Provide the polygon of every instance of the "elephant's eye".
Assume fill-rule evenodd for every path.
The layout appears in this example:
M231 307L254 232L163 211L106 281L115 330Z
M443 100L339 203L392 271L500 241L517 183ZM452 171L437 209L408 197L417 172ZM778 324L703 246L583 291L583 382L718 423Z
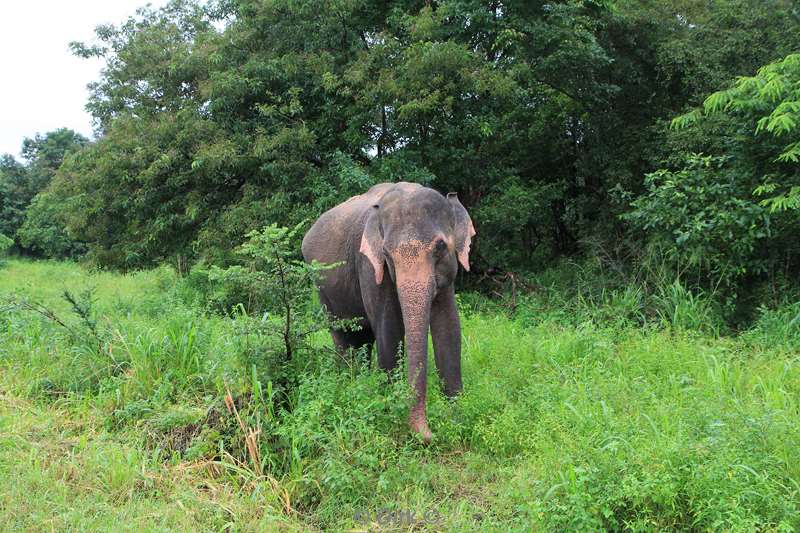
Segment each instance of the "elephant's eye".
M446 250L447 246L447 245L443 239L438 239L435 245L435 249L437 253L441 254L442 253Z

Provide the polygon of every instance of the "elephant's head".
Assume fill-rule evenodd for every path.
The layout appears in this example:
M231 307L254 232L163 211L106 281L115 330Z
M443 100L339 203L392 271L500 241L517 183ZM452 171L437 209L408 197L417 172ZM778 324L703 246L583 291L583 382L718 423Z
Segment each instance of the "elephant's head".
M376 284L386 283L387 274L396 287L404 322L408 360L409 381L417 392L417 400L410 413L410 427L428 441L431 436L425 417L425 407L427 363L427 339L431 316L431 306L441 291L451 291L459 263L468 271L471 240L475 233L470 217L454 192L444 196L431 189L412 184L398 184L384 195L368 215L359 251L372 263ZM456 389L460 387L460 367L455 366L458 370ZM458 347L451 351L460 352L460 337ZM460 357L460 353L454 353L453 357Z

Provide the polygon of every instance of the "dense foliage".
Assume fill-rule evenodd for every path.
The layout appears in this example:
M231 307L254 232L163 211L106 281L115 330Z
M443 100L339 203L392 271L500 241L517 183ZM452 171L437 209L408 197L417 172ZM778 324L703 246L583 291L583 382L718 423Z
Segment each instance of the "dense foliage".
M740 129L740 135L731 139L727 152L737 157L737 165L748 171L746 175L762 180L754 193L768 196L762 203L775 211L800 208L800 93L800 54L792 54L783 59L765 66L758 71L757 75L738 78L734 87L713 94L706 99L702 108L675 119L674 124L679 127L686 127L715 114L727 114L733 117Z
M457 192L471 213L479 235L473 251L476 272L539 270L556 258L601 253L618 271L637 276L643 264L656 260L697 288L719 290L730 300L777 276L790 279L797 271L797 197L797 52L800 48L800 16L791 0L716 0L708 2L619 0L499 1L214 0L204 3L175 0L162 9L144 8L123 24L100 26L95 42L71 44L76 55L103 58L107 68L93 85L88 107L96 121L98 139L65 159L53 179L31 180L25 194L14 192L33 166L36 150L28 151L26 166L7 157L0 168L0 231L16 239L19 248L45 256L86 255L94 264L125 269L170 262L183 271L199 261L224 267L238 261L234 251L249 232L272 223L288 226L311 222L321 211L377 182L403 179ZM40 157L52 169L55 158Z
M0 266L3 266L5 263L5 257L9 248L13 245L14 241L10 238L0 233Z
M627 210L627 199L642 192L643 178L669 156L663 144L665 122L717 89L800 46L800 22L789 1L722 1L699 5L677 1L657 4L633 1L485 2L456 0L436 2L288 1L251 2L244 0L205 4L177 0L161 10L145 9L123 25L99 27L96 43L72 45L79 55L104 57L108 66L89 103L102 136L79 157L69 160L52 190L71 207L68 226L101 264L128 268L181 258L225 261L228 252L249 231L273 221L296 223L377 181L407 179L458 192L483 231L477 252L484 266L534 267L555 255L574 254L587 237L615 241L624 228L616 216Z
M796 273L800 256L800 243L796 237L800 228L800 65L800 55L793 54L760 69L756 75L740 77L732 87L709 95L701 107L674 119L675 136L686 142L689 149L705 151L708 155L689 154L684 162L673 161L675 170L660 170L645 176L646 192L632 202L633 209L624 217L649 236L652 244L665 250L672 267L691 274L699 283L721 287L730 294L754 279L792 278Z

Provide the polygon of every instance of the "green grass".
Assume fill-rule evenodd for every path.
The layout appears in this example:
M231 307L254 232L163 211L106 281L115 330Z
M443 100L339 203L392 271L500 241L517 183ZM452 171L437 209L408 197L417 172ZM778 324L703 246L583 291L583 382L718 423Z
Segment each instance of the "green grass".
M105 345L99 347L91 335L76 335L38 314L19 310L0 313L0 479L15 481L0 484L0 531L90 530L173 531L343 531L390 527L381 510L410 511L429 520L417 530L470 531L594 531L601 530L792 531L800 528L800 365L795 307L764 312L754 328L738 337L719 337L692 317L693 308L707 313L704 304L672 287L663 293L655 320L646 322L635 289L618 291L573 309L545 296L527 295L511 318L495 304L471 295L462 297L465 393L455 402L446 401L432 379L428 419L437 439L426 449L405 431L405 384L358 365L337 363L326 349L327 336L318 334L297 388L284 403L248 368L254 346L242 336L237 320L208 313L188 303L185 286L167 269L124 275L85 271L72 264L11 260L0 272L0 297L14 293L45 304L77 331L84 331L61 293L94 287L96 314ZM248 454L242 429L223 401L229 389L246 428L257 429L258 466Z

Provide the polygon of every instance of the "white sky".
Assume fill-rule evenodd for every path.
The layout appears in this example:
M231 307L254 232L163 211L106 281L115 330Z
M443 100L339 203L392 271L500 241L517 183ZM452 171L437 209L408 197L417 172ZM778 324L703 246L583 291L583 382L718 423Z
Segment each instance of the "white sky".
M95 27L100 24L122 22L138 8L147 4L148 0L27 0L17 1L3 0L0 4L0 98L0 154L10 153L17 157L24 138L63 127L71 128L91 138L91 117L84 109L88 96L87 83L98 80L103 61L95 59L82 59L72 55L67 44L72 41L93 42ZM149 0L150 4L161 7L166 0Z

